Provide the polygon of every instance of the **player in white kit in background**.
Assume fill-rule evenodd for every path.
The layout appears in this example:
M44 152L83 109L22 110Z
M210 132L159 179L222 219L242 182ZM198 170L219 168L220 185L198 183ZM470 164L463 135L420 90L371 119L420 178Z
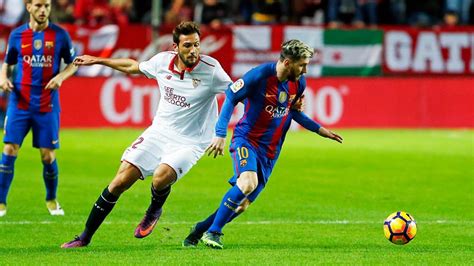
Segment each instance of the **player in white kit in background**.
M173 31L174 52L170 51L159 53L147 61L139 63L132 59L116 59L102 58L85 55L77 57L74 63L79 66L86 65L101 64L129 74L142 74L157 80L160 93L160 100L156 114L152 124L124 153L120 167L114 179L104 190L95 203L90 213L83 232L71 241L63 244L61 248L73 248L86 246L90 243L92 236L110 212L121 194L129 188L139 179L143 179L148 176L152 176L152 184L151 189L152 199L144 217L135 230L135 237L140 238L148 236L153 230L162 212L162 207L170 192L171 185L185 175L197 161L201 158L214 135L214 129L218 113L216 95L225 91L231 81L230 77L224 71L218 61L211 57L200 54L200 33L199 26L193 22L182 22Z

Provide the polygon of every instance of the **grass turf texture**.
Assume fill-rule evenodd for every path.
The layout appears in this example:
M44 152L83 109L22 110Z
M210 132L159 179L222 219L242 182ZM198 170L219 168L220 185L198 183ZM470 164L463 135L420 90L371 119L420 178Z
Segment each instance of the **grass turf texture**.
M44 201L45 190L42 179L39 152L31 147L31 134L27 138L16 163L15 176L9 198L7 216L0 218L0 264L78 264L153 264L291 264L298 265L322 263L373 264L474 264L474 210L473 206L474 174L474 132L459 130L432 131L422 130L339 130L346 142L342 145L307 132L289 132L279 161L264 192L249 210L224 229L224 251L211 250L201 245L196 249L183 249L180 244L193 223L202 219L215 210L228 187L226 181L232 174L231 160L228 153L216 160L205 157L179 182L173 188L162 217L152 235L142 240L133 238L133 232L148 205L150 196L150 179L138 182L122 196L115 208L98 231L89 247L75 250L63 250L58 247L81 232L93 203L115 174L123 150L140 134L141 130L62 130L58 159L60 175L59 199L67 214L63 217L51 217L47 212ZM383 221L391 212L405 210L417 219L418 233L412 242L404 246L397 246L387 241L383 234Z

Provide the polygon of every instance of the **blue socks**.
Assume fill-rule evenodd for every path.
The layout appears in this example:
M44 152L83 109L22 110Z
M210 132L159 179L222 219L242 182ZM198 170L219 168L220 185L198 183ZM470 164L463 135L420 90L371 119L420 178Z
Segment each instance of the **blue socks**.
M217 211L216 215L212 224L208 231L211 232L221 233L223 227L231 218L234 214L237 207L239 206L243 199L247 196L239 189L237 185L234 185L226 194L223 199L220 206Z
M0 168L0 203L2 203L6 204L6 201L9 189L13 178L14 172L14 163L17 157L15 156L10 156L2 153L2 158Z
M46 189L46 200L51 200L56 199L56 196L58 184L58 171L57 160L55 160L50 164L43 162L43 177Z

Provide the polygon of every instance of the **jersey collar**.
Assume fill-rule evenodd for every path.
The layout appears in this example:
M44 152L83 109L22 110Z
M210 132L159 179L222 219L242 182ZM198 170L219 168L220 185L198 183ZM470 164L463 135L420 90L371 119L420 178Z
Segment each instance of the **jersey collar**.
M199 63L200 61L200 57L199 55L198 59L195 64L190 67L185 68L182 72L176 70L174 62L177 59L178 55L179 54L175 54L175 55L171 60L169 65L169 69L172 73L177 74L181 77L179 78L182 79L184 78L185 71L189 72L188 73L192 72Z

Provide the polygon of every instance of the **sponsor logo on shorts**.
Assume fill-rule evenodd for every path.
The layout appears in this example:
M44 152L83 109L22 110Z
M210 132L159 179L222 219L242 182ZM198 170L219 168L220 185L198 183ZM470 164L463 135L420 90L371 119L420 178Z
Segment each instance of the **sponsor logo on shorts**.
M53 140L52 143L54 145L55 145L60 141L58 140Z

